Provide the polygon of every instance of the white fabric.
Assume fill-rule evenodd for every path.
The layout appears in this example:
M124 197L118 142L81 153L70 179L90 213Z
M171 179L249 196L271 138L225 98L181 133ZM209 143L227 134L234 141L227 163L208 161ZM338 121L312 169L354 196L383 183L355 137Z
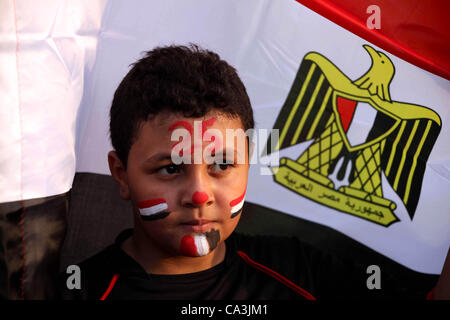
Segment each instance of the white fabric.
M48 196L67 192L71 187L75 171L75 123L77 113L84 90L84 73L91 68L94 62L95 52L105 1L51 0L30 2L25 0L0 1L0 126L1 130L0 141L0 203Z
M301 61L308 52L315 51L327 57L353 81L361 76L371 65L370 58L361 46L368 43L292 0L164 1L159 2L139 0L115 1L33 1L0 1L1 22L0 87L0 202L45 196L69 190L73 178L76 154L76 171L108 174L107 153L111 148L108 133L108 114L114 91L134 61L141 57L141 53L158 45L195 43L217 52L237 69L248 91L255 113L257 128L271 129L289 91ZM441 132L428 160L419 203L412 221L401 201L382 175L383 194L401 205L395 211L400 221L387 228L318 204L289 191L274 182L272 176L259 174L267 165L255 164L251 168L246 199L252 202L331 227L410 268L420 272L440 273L450 241L450 158L449 154L450 86L448 81L424 71L386 52L396 67L395 75L390 86L392 100L427 106L438 113L442 121ZM298 146L282 150L279 155L296 159L311 143L306 141ZM256 142L255 158L261 153L265 140Z
M351 124L348 128L346 135L348 139L351 146L356 146L365 142L370 131L374 124L377 111L367 103L361 103L361 102L357 104L352 120Z

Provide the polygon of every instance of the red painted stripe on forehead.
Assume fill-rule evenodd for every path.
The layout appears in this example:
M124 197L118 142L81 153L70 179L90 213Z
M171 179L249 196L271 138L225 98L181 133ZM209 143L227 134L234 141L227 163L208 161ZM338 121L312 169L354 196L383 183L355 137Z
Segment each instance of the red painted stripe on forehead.
M194 257L197 256L197 248L195 244L195 241L193 237L189 235L185 235L181 240L180 249L180 251L182 254Z
M238 204L242 201L245 196L245 190L244 193L239 197L235 199L230 202L230 206L232 207Z
M138 202L138 207L141 209L147 208L149 207L163 203L166 203L166 200L162 198L154 198L156 199L152 199Z
M200 192L197 191L193 194L192 198L192 202L194 202L196 204L201 204L205 203L208 199L209 198L207 194L204 192Z
M190 132L191 136L193 134L193 130L192 126L189 122L182 120L178 121L177 121L170 126L168 130L171 131L172 131L176 128L181 126L182 127L183 127Z
M202 123L202 138L204 134L207 129L208 126L212 126L216 120L216 118L211 118L207 120L204 120Z

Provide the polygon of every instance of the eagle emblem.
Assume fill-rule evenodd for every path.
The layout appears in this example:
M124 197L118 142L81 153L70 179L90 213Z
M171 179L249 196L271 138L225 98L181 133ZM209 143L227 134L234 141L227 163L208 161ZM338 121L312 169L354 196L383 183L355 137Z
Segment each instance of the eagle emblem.
M302 196L342 212L359 217L386 227L399 220L395 214L397 204L394 200L385 198L383 194L382 174L402 201L412 221L418 204L427 160L441 129L441 119L437 113L427 107L392 100L389 87L395 72L395 68L392 62L383 52L377 51L368 45L364 45L372 60L372 65L364 75L352 81L328 59L319 53L311 52L304 57L285 102L277 117L273 128L278 130L278 136L270 135L263 155L309 141L310 145L306 149L297 159L281 158L279 166L271 168L275 182Z

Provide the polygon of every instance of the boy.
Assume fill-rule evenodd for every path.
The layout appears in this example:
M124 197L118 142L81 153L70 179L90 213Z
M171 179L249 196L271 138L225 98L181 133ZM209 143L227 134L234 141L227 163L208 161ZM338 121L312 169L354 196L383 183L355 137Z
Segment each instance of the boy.
M113 149L108 155L109 166L113 178L118 184L122 198L131 201L134 217L134 228L121 233L114 244L80 264L82 278L81 289L68 290L63 280L64 298L103 299L302 299L357 297L386 297L390 294L402 294L392 286L394 279L383 278L383 290L368 290L366 269L309 247L296 239L265 236L246 236L233 233L239 221L245 196L249 166L249 141L245 139L244 148L238 146L244 132L254 127L253 113L246 90L234 69L212 52L190 45L155 48L133 66L116 91L110 113L110 130ZM227 129L238 133L231 144L227 141Z

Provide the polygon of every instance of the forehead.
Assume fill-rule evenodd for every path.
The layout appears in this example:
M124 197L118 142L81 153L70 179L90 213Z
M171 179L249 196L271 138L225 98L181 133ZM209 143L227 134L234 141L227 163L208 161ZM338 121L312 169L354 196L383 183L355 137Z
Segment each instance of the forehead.
M230 126L231 129L240 128L244 129L241 121L239 117L234 117L228 114L221 113L216 111L211 111L202 117L194 118L187 118L182 115L177 114L173 113L168 113L164 112L159 114L151 120L148 120L159 127L170 127L174 123L178 121L184 121L188 122L192 124L196 121L205 121L211 119L216 119L215 124L221 127L226 126Z
M144 147L148 150L150 148L162 148L166 147L171 148L173 144L171 140L173 130L183 128L190 130L194 130L194 122L201 122L205 129L215 129L223 132L224 137L227 129L236 130L240 129L243 131L245 130L239 117L232 117L228 115L212 111L207 114L203 117L197 118L188 118L172 113L161 113L149 120L145 122L139 127L137 135L132 147Z

